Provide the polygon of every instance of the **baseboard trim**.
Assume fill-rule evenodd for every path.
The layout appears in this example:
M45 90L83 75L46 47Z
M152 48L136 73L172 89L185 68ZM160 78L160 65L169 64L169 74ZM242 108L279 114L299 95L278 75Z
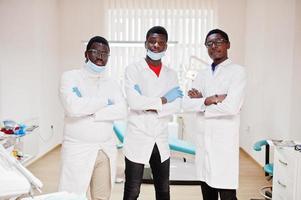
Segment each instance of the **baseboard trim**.
M50 148L46 152L41 155L36 156L32 159L30 161L26 162L25 167L27 167L43 158L44 157L50 152L56 149L57 148L61 147L61 143L57 144Z

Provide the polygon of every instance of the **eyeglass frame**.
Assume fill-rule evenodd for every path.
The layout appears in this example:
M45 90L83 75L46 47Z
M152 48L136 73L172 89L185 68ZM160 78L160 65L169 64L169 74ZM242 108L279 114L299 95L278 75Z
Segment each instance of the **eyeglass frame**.
M91 52L93 56L97 57L100 56L104 58L107 58L111 55L108 53L100 52L100 50L94 49L91 49L87 50L87 52Z
M228 43L229 41L223 38L219 38L213 41L205 42L204 45L208 48L212 48L214 43L215 46L220 46L224 43ZM209 43L211 44L208 44Z
M301 152L301 144L297 145L295 145L295 150Z

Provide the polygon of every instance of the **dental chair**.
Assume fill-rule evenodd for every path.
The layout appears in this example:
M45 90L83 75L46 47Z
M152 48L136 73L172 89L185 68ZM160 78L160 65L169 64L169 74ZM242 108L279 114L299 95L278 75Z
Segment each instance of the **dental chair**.
M272 178L273 176L273 164L269 162L270 146L268 140L260 140L254 144L253 149L256 151L261 151L264 145L265 149L265 164L263 168L266 177L269 182ZM272 198L272 185L268 185L270 186L264 186L259 189L259 193L265 198L263 199L256 199L252 198L251 200L271 200Z
M32 195L35 190L40 192L43 185L41 181L37 178L29 171L17 160L0 144L0 200L14 200L28 194Z
M185 156L183 156L182 159L171 158L170 165L170 184L177 185L200 185L200 181L197 178L195 164L187 160ZM170 150L185 155L195 156L195 146L188 142L174 137L169 137L169 144ZM126 124L123 122L115 122L113 128L115 134L119 141L119 144L117 144L117 148L122 148L125 134L126 132ZM143 178L143 183L153 183L151 170L150 167L145 167Z
M191 144L188 142L175 138L170 137L169 140L169 146L171 150L187 154L194 155L195 155L195 147ZM124 122L115 122L113 128L114 131L120 143L118 145L117 143L117 148L122 148L123 146L124 136L126 131L126 127Z

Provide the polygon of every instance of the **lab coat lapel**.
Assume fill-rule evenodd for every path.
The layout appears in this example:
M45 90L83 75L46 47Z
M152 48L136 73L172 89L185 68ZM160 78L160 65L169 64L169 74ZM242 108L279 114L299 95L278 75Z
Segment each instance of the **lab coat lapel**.
M145 60L144 59L143 68L145 75L141 81L143 86L146 83L150 83L153 85L146 84L145 86L147 87L146 91L146 95L153 96L159 96L163 95L163 93L162 88L165 88L165 85L168 81L167 72L166 66L163 64L160 72L159 77L152 71ZM144 81L144 79L148 80L149 81ZM162 86L163 84L164 86ZM150 79L152 80L149 80Z
M233 62L229 59L226 60L218 65L215 70L213 74L211 68L212 67L208 67L207 72L208 81L205 83L209 85L204 88L207 88L206 95L207 96L215 95L215 94L219 93L220 88L224 88L222 86L224 83L224 79L226 75L224 72L229 64L230 64Z

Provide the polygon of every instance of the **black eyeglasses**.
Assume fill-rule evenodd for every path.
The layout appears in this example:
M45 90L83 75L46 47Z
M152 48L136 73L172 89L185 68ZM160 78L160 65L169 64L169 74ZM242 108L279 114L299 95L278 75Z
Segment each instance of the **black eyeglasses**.
M222 44L227 42L228 41L222 38L221 38L219 39L218 39L206 42L205 45L207 48L211 48L213 45L214 44L216 46L221 46Z
M301 145L295 145L295 150L301 152Z
M98 57L102 56L100 57L105 58L107 58L111 55L105 52L102 52L98 50L94 49L89 49L88 52L91 52L93 56Z

